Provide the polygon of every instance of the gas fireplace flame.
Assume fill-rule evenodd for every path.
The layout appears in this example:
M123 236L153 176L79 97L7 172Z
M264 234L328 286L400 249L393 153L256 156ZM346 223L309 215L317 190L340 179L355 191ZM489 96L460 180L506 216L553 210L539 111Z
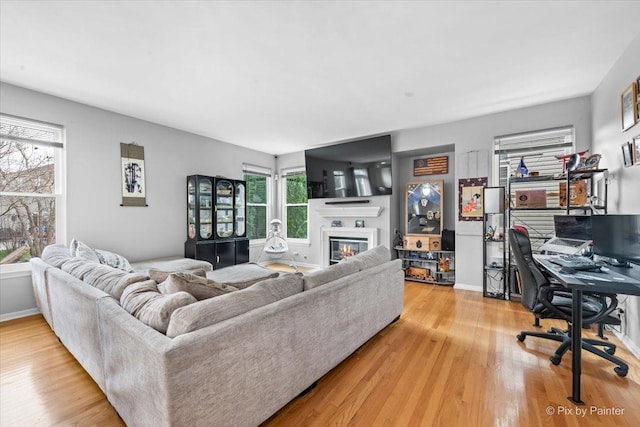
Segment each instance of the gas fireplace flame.
M356 254L351 245L343 245L340 249L339 253L340 259L343 259L348 257L353 256Z

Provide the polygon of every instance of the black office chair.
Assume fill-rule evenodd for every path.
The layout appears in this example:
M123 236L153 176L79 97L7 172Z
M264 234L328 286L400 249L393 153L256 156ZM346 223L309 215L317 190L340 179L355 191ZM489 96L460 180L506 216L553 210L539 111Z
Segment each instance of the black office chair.
M519 273L522 288L521 303L538 318L549 318L565 320L568 326L567 331L553 327L547 332L522 331L517 337L522 343L528 335L557 341L561 344L550 359L554 365L558 365L566 351L570 349L571 340L572 298L571 292L561 285L550 283L548 279L537 266L533 258L530 241L527 235L520 230L509 229L509 242ZM597 294L584 292L582 305L583 315L583 328L598 323L620 325L620 319L612 315L617 306L617 298L615 294ZM628 372L628 365L617 357L613 356L617 346L608 342L584 338L582 342L582 348L590 352L606 359L617 365L614 370L619 376L624 377ZM597 347L604 346L604 351Z

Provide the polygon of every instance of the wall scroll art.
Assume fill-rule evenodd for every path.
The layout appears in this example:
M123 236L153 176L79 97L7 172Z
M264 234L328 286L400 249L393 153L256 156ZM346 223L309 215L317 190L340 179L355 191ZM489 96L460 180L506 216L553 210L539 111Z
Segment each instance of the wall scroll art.
M482 221L483 217L483 204L484 206L483 193L484 187L486 187L488 183L488 177L483 177L481 178L473 178L459 179L459 221Z
M128 144L120 143L121 155L121 168L122 190L122 202L121 206L147 206L146 201L145 163L144 160L144 147L138 145L134 143Z

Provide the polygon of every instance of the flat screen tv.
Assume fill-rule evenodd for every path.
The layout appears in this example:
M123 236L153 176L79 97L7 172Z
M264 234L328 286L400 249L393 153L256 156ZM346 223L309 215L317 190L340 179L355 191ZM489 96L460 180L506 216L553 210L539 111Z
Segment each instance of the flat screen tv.
M623 263L628 262L640 265L640 215L623 215L592 215L593 249L594 254L616 260Z
M363 197L392 194L391 153L391 139L390 135L371 138L305 150L305 161L307 180L308 198L330 198Z

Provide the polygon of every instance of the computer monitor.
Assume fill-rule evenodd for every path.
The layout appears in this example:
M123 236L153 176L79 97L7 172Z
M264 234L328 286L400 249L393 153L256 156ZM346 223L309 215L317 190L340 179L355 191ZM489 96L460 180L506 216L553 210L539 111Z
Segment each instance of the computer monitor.
M585 215L554 215L554 225L556 237L586 241L592 240L592 225L591 216Z
M636 264L640 264L640 215L594 215L592 218L593 236L593 252L597 255L610 258L622 262L630 262Z

